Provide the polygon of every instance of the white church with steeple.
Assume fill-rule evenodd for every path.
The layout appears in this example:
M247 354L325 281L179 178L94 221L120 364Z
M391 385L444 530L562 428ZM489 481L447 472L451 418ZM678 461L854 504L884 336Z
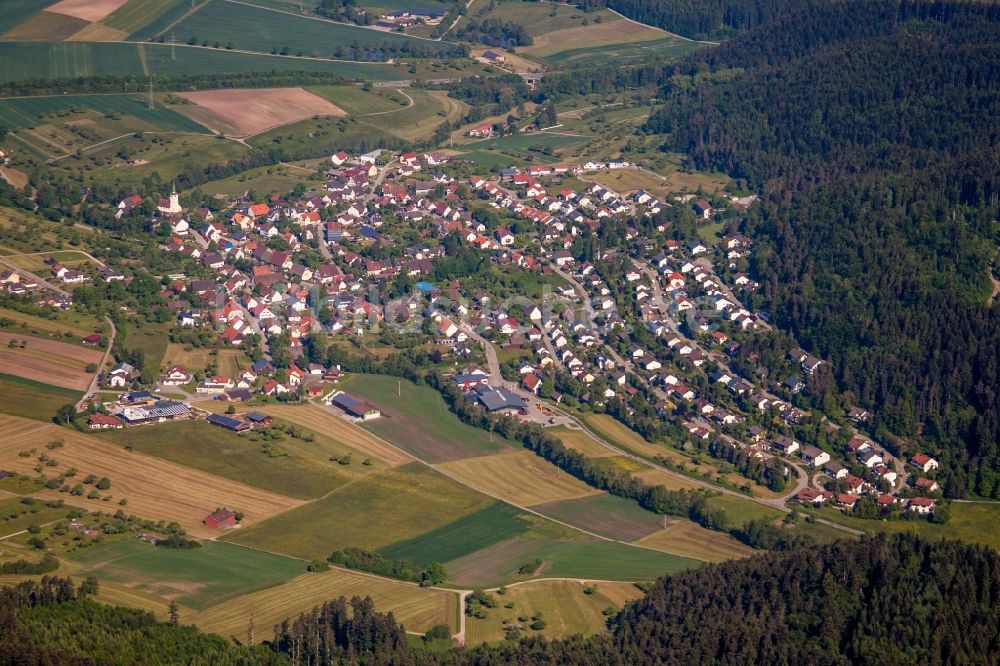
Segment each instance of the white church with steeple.
M172 190L168 200L164 199L159 200L157 208L158 212L163 215L175 215L182 212L182 208L179 201L179 196L174 185L172 186Z

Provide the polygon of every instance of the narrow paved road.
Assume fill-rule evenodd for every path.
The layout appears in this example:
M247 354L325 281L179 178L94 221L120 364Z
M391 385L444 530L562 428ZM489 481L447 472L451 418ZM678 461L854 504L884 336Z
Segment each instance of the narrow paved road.
M270 352L269 345L267 341L267 337L261 328L256 318L237 299L235 302L245 317L248 326L254 334L258 335L260 338L262 350L265 356L270 357Z
M501 387L506 389L522 398L528 405L527 418L544 426L551 425L569 425L570 421L558 412L552 410L552 416L547 416L540 411L537 406L544 404L537 396L521 387L518 383L505 380L502 374L495 346L466 324L462 323L461 330L481 345L484 351L492 380L494 386Z
M394 159L381 168L376 179L372 183L370 191L361 202L362 206L367 206L387 176L390 170L397 164L398 160Z
M0 258L0 264L15 272L27 277L33 278L38 284L64 296L70 296L69 292L49 281L25 269L19 267L4 258Z
M107 346L101 361L89 385L87 390L75 406L76 411L80 411L84 403L90 395L95 395L98 389L99 376L106 366L110 356L117 334L117 330L113 322L109 317L105 316L105 320L108 324L110 328L110 333L107 342Z

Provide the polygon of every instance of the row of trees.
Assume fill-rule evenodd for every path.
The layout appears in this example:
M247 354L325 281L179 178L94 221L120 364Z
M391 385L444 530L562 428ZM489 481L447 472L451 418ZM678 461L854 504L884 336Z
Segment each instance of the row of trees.
M335 551L327 558L328 562L337 566L368 572L387 577L408 581L417 582L423 585L439 585L445 582L447 576L443 565L438 562L433 562L423 569L416 568L407 560L393 560L386 558L378 553L355 547L349 547L345 549Z
M272 70L252 72L188 74L153 74L151 80L157 90L181 91L193 89L255 88L345 84L350 81L339 75L318 71L295 71ZM69 92L94 93L144 93L148 88L150 77L126 75L102 75L59 79L30 79L0 83L0 96L6 97L31 96Z

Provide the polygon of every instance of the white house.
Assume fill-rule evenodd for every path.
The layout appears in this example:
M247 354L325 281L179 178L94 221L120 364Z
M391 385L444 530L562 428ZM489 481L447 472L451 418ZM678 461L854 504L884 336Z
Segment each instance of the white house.
M813 467L820 467L831 460L830 454L814 446L808 446L803 448L801 455L802 459Z
M173 365L165 374L161 383L167 386L177 386L186 384L192 381L192 376L182 365Z
M911 464L926 473L939 467L939 463L933 458L924 454L915 454L911 460Z

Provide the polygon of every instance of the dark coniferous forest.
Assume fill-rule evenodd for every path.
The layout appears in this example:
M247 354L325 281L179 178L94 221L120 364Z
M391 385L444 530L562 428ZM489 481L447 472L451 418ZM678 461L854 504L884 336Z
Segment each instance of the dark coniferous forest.
M830 363L809 382L813 402L831 413L856 404L874 413L877 439L897 454L928 452L944 462L940 475L948 495L1000 498L1000 308L991 302L990 264L995 262L1000 233L997 221L1000 159L1000 4L972 2L914 2L896 0L768 3L750 0L697 3L668 0L635 6L662 12L657 24L684 33L679 14L701 7L700 20L746 30L718 47L702 50L679 63L650 63L630 68L596 68L547 76L544 91L555 98L659 84L663 103L644 127L667 150L684 153L692 167L724 171L749 192L762 194L741 230L756 239L751 269L762 287L754 305L770 313L779 328L791 332L805 349ZM755 367L754 354L771 352L768 338L757 338L742 348L742 367ZM717 7L744 20L720 22ZM640 19L641 11L619 10Z
M1000 172L1000 6L974 3L918 3L881 1L817 3L785 15L689 60L679 71L700 72L702 84L679 86L680 76L662 87L666 105L651 116L646 129L665 135L667 147L688 154L695 167L725 171L763 197L743 229L758 241L752 267L763 287L762 306L771 311L776 325L791 331L810 352L830 361L833 374L821 373L811 386L819 404L836 389L876 414L879 437L898 451L926 450L944 459L946 489L1000 498L1000 316L990 304L989 266L998 246L997 203Z

